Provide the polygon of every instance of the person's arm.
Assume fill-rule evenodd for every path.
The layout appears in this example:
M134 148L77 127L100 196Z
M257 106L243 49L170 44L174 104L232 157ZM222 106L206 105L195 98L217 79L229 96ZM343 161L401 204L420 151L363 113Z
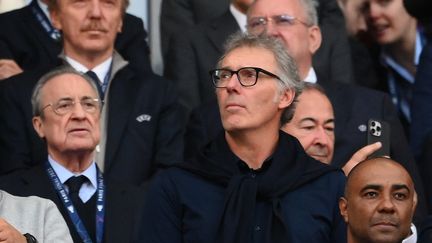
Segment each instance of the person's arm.
M376 151L381 148L382 144L379 142L375 142L377 143L370 144L365 146L360 149L355 153L353 155L347 163L343 166L342 170L343 170L345 175L348 176L348 175L352 169L353 168L358 164L367 159L370 155Z
M23 72L23 70L21 68L14 60L10 59L0 59L0 80L6 79L10 77L18 74Z
M0 242L21 243L27 243L27 240L25 236L15 228L11 225L5 220L4 219L0 219Z
M43 229L44 235L44 242L53 242L72 243L73 241L71 237L70 232L66 223L63 217L59 211L57 207L53 202L48 200L44 200L45 202L45 212L44 231Z

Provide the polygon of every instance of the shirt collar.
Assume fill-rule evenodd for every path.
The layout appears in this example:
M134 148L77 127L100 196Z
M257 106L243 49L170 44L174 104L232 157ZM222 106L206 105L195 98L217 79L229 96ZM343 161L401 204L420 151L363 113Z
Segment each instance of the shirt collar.
M40 0L37 0L37 3L40 8L45 15L48 19L50 22L51 24L51 20L48 8L48 6Z
M382 49L381 54L381 60L384 64L385 65L390 67L396 72L400 75L406 80L412 83L414 83L414 76L410 74L411 73L393 59L385 50L386 49ZM421 32L418 30L416 31L415 50L413 63L417 66L419 62L420 56L423 49L424 44Z
M246 29L247 19L246 15L241 12L237 9L235 8L233 4L232 5L231 3L229 8L231 13L234 17L242 32L246 32Z
M416 228L414 224L411 224L411 235L403 240L402 243L416 243L417 241L417 232Z
M109 56L109 58L93 68L91 71L93 71L97 76L100 81L100 82L104 82L105 78L109 72L113 58ZM85 73L90 70L89 69L77 61L67 56L65 56L65 60L76 70L83 73Z
M315 72L313 68L311 67L309 70L308 74L307 75L303 81L311 83L317 83L317 77Z
M92 162L92 163L86 170L79 174L75 174L70 171L64 167L50 156L48 156L48 161L52 167L59 179L62 184L64 184L70 177L74 176L83 175L88 178L88 179L94 188L97 188L97 171L95 162Z

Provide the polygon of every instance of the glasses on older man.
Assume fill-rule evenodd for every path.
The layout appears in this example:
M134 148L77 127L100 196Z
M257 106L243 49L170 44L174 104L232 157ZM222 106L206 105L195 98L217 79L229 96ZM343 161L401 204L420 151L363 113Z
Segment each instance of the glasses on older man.
M217 69L209 71L213 83L216 88L225 88L230 80L235 73L239 81L242 86L247 87L254 86L257 82L260 72L269 76L281 80L278 76L272 73L261 68L255 67L244 67L235 71L227 69Z
M266 29L269 22L272 22L275 27L280 28L287 28L292 26L298 23L302 24L308 27L311 25L293 16L282 14L283 15L278 15L267 17L253 17L248 20L247 27L248 31L253 34L260 34Z
M46 109L46 108L50 106L56 114L60 115L64 115L71 112L74 108L77 102L74 100L68 98L66 99L61 99L54 103L50 103L43 107L42 111ZM100 100L96 98L91 98L87 97L80 100L79 102L83 110L88 113L94 113L100 109L101 103L100 105Z

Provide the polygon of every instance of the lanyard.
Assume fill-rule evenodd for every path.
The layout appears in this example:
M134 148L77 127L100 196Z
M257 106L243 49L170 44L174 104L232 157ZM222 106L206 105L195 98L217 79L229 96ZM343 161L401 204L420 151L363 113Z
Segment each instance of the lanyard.
M76 230L80 236L84 243L93 243L84 225L70 199L63 185L55 172L47 160L46 162L46 170L49 177L58 195L66 209L72 222L74 225ZM103 238L104 226L104 216L105 210L104 206L105 196L105 187L102 174L98 169L97 174L97 185L96 218L95 220L96 224L96 242L101 243Z
M60 40L60 34L58 30L53 27L49 20L46 16L42 11L38 5L36 0L33 0L31 4L31 8L32 12L36 18L40 23L44 29L50 36L53 39L57 41Z

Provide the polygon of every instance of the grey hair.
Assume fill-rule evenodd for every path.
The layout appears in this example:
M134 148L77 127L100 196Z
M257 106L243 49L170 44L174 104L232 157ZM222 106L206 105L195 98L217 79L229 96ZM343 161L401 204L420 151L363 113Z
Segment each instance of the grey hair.
M42 89L49 81L58 76L66 74L72 74L77 75L83 78L91 86L94 91L98 96L97 98L99 98L98 88L92 79L88 76L82 73L77 71L70 66L66 65L56 68L43 75L38 81L35 85L32 92L31 100L32 108L32 112L33 116L40 116L43 118L41 99Z
M307 23L310 25L318 25L318 17L317 10L319 6L319 2L316 0L299 0L301 4L304 8L307 19Z
M293 90L295 94L293 103L284 110L281 117L281 124L284 124L292 119L298 97L302 91L303 87L303 83L299 77L297 66L293 58L288 54L286 49L282 42L277 38L265 35L259 35L259 36L241 32L237 32L230 36L225 43L223 56L219 60L217 65L220 69L223 59L232 51L242 47L261 48L270 51L273 55L277 64L277 69L275 74L279 76L280 80L277 80L277 84L280 95L287 90Z

